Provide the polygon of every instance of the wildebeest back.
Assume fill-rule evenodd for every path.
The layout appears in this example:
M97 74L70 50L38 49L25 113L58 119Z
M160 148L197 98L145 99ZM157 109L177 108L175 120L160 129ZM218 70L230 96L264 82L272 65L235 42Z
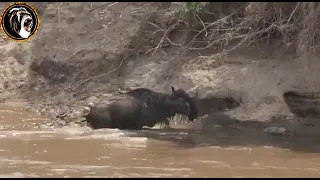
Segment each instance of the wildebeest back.
M129 128L137 126L138 130L138 126L140 126L141 113L142 105L140 102L133 98L126 98L110 104L109 105L108 109L112 118L113 123L119 128L121 129L125 128Z
M99 104L91 108L90 113L86 116L87 120L91 126L91 127L96 129L99 128L113 128L126 129L130 129L135 126L138 130L140 126L142 127L140 124L140 118L141 118L140 114L142 107L141 109L142 104L138 101L135 99L131 97L127 97L125 98L121 98L109 104Z

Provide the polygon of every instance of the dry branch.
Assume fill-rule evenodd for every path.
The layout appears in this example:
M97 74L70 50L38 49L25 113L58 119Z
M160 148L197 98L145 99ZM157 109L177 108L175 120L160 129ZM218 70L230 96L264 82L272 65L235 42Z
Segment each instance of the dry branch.
M279 46L283 45L292 44L296 45L296 52L301 54L306 53L311 53L310 49L314 49L318 47L314 44L320 44L317 40L319 39L320 17L320 7L319 3L310 2L306 3L296 2L252 2L246 7L241 7L231 13L224 16L218 19L213 22L209 22L202 18L196 13L192 12L194 17L198 21L194 22L202 26L202 29L191 29L192 32L196 32L196 34L188 43L186 47L181 46L181 48L185 48L189 50L204 50L210 48L222 46L221 51L225 52L234 50L244 45L249 45L264 42L264 44L269 44L270 38L273 38L281 43L275 43ZM152 49L158 49L165 39L171 45L181 45L172 42L170 39L164 36L160 41L157 47ZM212 16L215 14L206 10L204 12ZM186 27L192 27L191 23ZM157 29L162 29L162 27L157 27ZM186 21L188 22L195 23L192 21ZM232 45L228 42L232 41ZM198 47L194 45L198 43Z
M60 7L62 6L63 2L61 3L60 4L57 8L58 14L58 18L59 30L64 39L64 43L66 50L67 48L66 38L61 28L61 22Z
M118 67L117 67L110 71L106 73L101 74L96 76L91 77L81 82L77 85L75 86L75 90L76 89L80 86L91 80L105 76L110 74L114 72L119 69L122 65L125 59L128 58L129 55L128 55L122 59Z
M154 50L151 55L151 56L157 51L159 47L161 47L165 39L172 29L174 29L174 27L180 22L177 22L175 23L168 28L162 38L159 43L154 49Z

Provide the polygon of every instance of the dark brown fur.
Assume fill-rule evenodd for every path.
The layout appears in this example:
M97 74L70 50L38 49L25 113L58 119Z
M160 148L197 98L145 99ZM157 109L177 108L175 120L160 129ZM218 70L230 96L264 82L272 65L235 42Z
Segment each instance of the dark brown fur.
M171 86L172 90L172 91L176 96L181 98L185 100L187 103L188 101L188 103L190 107L190 111L188 117L190 121L191 119L191 121L197 118L198 116L198 111L195 103L193 99L190 97L189 96L183 89L179 89L175 91L174 89L175 88Z
M140 101L142 101L155 100L161 102L161 97L165 97L167 96L163 93L156 92L146 88L138 88L125 93L119 93L122 94L128 95ZM175 99L180 98L181 98L184 100L188 103L190 107L190 111L188 115L189 120L194 120L198 115L197 107L196 107L195 103L191 97L182 89L175 90L173 86L171 86L172 92L171 96Z

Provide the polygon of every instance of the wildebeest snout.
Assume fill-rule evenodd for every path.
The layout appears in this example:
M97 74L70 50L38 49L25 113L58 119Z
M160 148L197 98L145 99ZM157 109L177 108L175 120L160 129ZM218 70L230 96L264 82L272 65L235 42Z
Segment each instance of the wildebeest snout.
M181 98L175 101L173 101L172 110L175 113L188 115L190 111L190 107L188 103L186 101Z

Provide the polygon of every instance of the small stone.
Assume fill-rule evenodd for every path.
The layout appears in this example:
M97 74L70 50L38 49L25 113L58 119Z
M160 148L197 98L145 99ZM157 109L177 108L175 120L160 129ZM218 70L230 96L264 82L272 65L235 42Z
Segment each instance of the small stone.
M216 124L218 125L214 125L214 128L222 128L223 126Z
M112 94L105 93L101 95L104 97L112 97L114 95Z
M286 132L286 128L282 127L273 126L271 127L265 128L264 131L272 134L284 134Z
M91 96L86 99L86 100L88 104L90 103L94 103L99 100L98 99L96 96Z
M88 107L84 107L82 111L82 116L84 116L88 114L89 114L90 110L90 107L86 106Z

